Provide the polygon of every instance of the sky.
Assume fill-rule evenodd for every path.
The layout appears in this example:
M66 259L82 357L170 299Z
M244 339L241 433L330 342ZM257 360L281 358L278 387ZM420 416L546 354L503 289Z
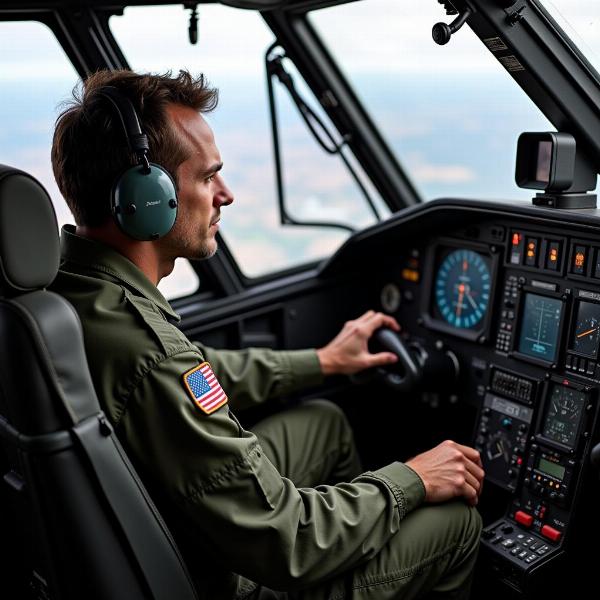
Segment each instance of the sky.
M437 21L451 21L437 0L420 0L418 12L409 0L364 0L312 13L311 19L423 197L453 196L530 199L530 194L514 185L514 156L517 135L523 131L545 131L553 128L466 25L443 48L431 41L431 26ZM190 46L187 33L189 12L180 6L130 8L109 23L133 69L156 72L186 68L195 73L203 71L220 90L220 107L207 118L214 129L225 165L223 174L236 195L236 202L224 215L222 232L244 271L251 276L329 255L348 235L337 230L280 227L277 208L265 85L263 55L274 36L256 13L215 5L199 6L199 45ZM49 150L54 121L78 78L50 31L40 23L1 23L0 32L0 107L4 116L0 137L0 161L16 165L35 174L50 191L61 223L72 220L54 182L49 163ZM287 201L293 215L300 218L329 218L362 227L375 220L339 159L325 156L310 137L285 94L278 92ZM592 62L600 68L600 4L595 0L555 0L542 2L560 18L566 17L578 33L569 30ZM297 86L316 109L320 110L296 74ZM180 282L197 285L189 269L178 277Z

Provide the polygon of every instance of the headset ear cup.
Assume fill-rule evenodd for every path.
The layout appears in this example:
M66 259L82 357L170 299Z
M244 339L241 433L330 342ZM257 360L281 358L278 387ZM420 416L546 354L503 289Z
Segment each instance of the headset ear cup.
M154 163L150 163L150 172L146 172L142 166L135 166L128 169L118 178L113 188L111 196L111 209L116 221L123 232L134 239L142 241L149 241L161 238L171 230L177 217L178 202L175 184L169 173L162 167Z

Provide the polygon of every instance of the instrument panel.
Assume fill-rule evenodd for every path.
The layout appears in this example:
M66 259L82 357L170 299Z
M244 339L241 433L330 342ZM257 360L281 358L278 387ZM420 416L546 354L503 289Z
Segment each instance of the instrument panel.
M471 444L480 451L487 479L496 491L486 492L504 500L502 512L485 525L481 547L495 565L496 573L517 589L525 591L531 578L549 565L575 544L580 533L575 514L585 514L586 499L583 490L597 474L589 468L590 449L599 439L597 389L600 384L600 239L582 237L579 232L534 225L530 228L518 222L486 219L473 226L431 237L430 241L409 249L410 262L401 273L398 287L399 317L413 346L422 343L431 357L433 347L456 355L462 374L455 393L478 409Z
M577 239L568 244L566 239L545 238L541 232L525 232L512 230L504 247L471 242L462 244L456 239L438 240L424 250L423 291L421 302L421 318L427 329L488 345L495 342L495 352L517 360L556 370L559 366L580 376L590 377L596 381L596 366L600 348L600 243L583 245ZM597 260L593 275L589 265L592 255ZM569 261L563 260L563 252L569 251Z
M409 409L397 408L399 419L412 412L429 420L422 435L438 441L443 434L478 449L485 469L485 483L478 507L484 521L481 551L482 563L491 567L490 581L501 580L527 600L557 592L556 578L563 568L582 575L591 559L580 540L600 536L597 506L600 495L600 434L598 389L600 385L600 210L558 211L515 203L441 198L396 214L387 221L353 238L322 268L320 276L344 279L359 303L358 310L375 305L397 318L402 327L401 338L422 373L413 389L402 390L398 408L413 400ZM375 283L367 289L356 285L359 270ZM416 433L409 443L420 448L420 436Z

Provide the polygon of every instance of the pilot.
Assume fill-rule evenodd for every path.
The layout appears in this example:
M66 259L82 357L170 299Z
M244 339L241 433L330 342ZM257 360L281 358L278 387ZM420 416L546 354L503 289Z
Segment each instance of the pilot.
M64 295L74 306L81 320L91 375L102 406L174 534L203 598L404 599L422 597L467 599L482 524L476 506L484 475L477 451L449 440L405 463L396 462L362 474L348 421L337 405L324 401L307 402L258 423L250 432L234 416L240 409L320 383L325 375L354 372L396 360L390 353L370 354L366 344L378 327L400 328L393 318L371 311L345 325L336 338L320 350L276 351L265 349L218 351L189 340L177 327L179 317L156 287L172 271L176 258L207 259L215 253L221 211L234 201L221 173L222 161L210 128L202 115L216 107L217 93L202 76L141 75L128 71L101 71L89 77L56 122L51 156L55 179L77 223L62 230L62 264L52 290ZM118 177L129 167L145 156L166 171L156 178L173 176L177 194L177 217L171 230L159 239L142 240L112 207L126 184ZM149 143L135 157L130 150L137 146L122 118L123 97L133 104Z

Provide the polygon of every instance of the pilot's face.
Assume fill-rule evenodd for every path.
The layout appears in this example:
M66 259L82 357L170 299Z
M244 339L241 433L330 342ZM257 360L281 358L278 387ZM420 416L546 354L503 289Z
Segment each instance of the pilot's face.
M213 132L201 115L191 108L180 105L172 104L167 107L167 113L182 143L191 148L191 156L179 165L175 174L178 185L178 216L173 230L164 240L173 257L183 257L191 259L201 259L210 257L216 252L217 244L215 237L219 228L220 212L221 207L233 203L233 196L219 172L222 166L220 154L215 144Z

